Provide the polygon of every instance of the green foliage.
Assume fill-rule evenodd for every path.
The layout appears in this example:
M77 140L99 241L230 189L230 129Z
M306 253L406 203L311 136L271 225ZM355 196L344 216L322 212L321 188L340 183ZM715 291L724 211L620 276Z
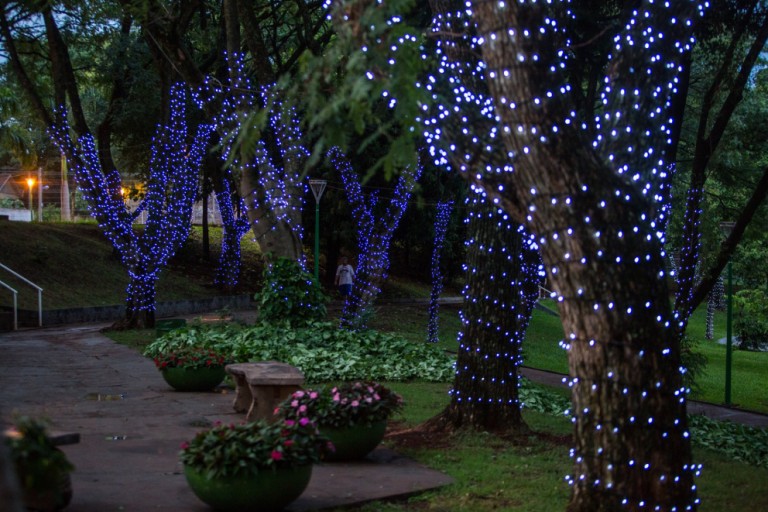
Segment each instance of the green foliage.
M735 317L734 328L740 340L740 348L747 350L758 350L760 344L768 342L768 295L760 289L738 291L733 297Z
M264 287L254 296L259 308L261 321L288 321L295 326L306 325L311 322L324 319L326 315L326 309L325 305L328 299L317 282L315 282L313 276L302 268L296 261L283 257L273 260L264 270Z
M374 382L344 383L337 387L297 391L279 406L279 412L284 418L295 421L306 418L322 427L340 428L358 425L370 426L374 423L389 419L394 413L402 409L403 403L402 397L384 385Z
M693 441L697 445L708 448L726 455L730 458L763 468L768 468L768 429L761 429L725 421L718 421L703 416L695 415L688 418Z
M689 427L694 444L703 447L716 451L732 459L768 469L768 429L753 428L731 422L714 420L701 415L690 415L689 420ZM570 409L571 403L566 397L553 390L532 384L523 378L520 393L520 397L526 408L542 413L554 415L561 415Z
M253 326L242 326L237 324L191 325L164 335L146 347L145 355L151 357L186 346L199 346L213 349L230 355L233 360L239 362L266 360L280 361L300 368L309 382L323 382L343 380L378 380L401 381L420 379L431 382L448 382L452 377L454 359L433 345L412 343L397 334L383 333L372 330L356 333L340 329L332 322L315 322L299 327L288 322L276 323L262 322Z
M14 198L0 198L0 208L19 209L25 208L23 202L18 199Z
M57 206L49 205L45 205L43 208L43 215L42 222L57 222L61 220L61 208Z
M706 369L707 363L707 359L705 355L696 349L697 341L686 335L681 342L681 361L683 366L686 370L683 376L683 382L686 387L695 391L701 391L701 386L699 382Z
M417 127L420 106L431 100L425 87L413 86L425 75L426 61L420 57L424 26L408 26L415 20L428 23L428 10L425 5L409 0L397 0L385 2L353 2L345 0L333 3L330 13L336 37L321 54L306 52L300 61L300 79L285 78L282 85L306 113L309 135L317 141L313 153L313 158L321 157L330 147L339 146L352 156L351 135L366 137L356 148L361 153L377 146L386 148L386 155L371 168L371 173L382 165L388 178L396 169L416 163L416 146L420 140Z
M288 421L269 424L262 420L238 425L229 425L219 424L210 429L200 432L188 443L183 444L180 459L183 464L211 478L243 477L258 474L261 470L279 467L289 468L309 465L320 461L328 446L328 441L318 433L316 426L309 421L299 422Z
M155 364L158 369L171 368L179 368L194 369L224 366L227 362L226 356L214 350L208 349L201 347L181 347L178 349L170 352L166 352L158 354L153 358Z
M66 475L74 469L64 453L58 449L48 437L45 422L26 417L21 417L16 422L14 431L9 435L5 435L5 441L10 451L10 455L23 489L31 491L44 491L61 481L62 476Z

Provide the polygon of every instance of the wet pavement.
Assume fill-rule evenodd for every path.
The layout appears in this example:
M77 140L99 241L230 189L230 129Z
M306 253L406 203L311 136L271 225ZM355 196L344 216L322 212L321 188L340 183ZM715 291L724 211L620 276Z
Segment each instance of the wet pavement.
M98 332L107 324L81 324L0 334L0 426L9 424L14 414L48 418L56 432L80 434L80 442L61 447L76 467L72 476L74 495L68 512L146 511L201 512L210 510L193 495L186 483L178 457L179 445L215 421L240 422L245 417L231 408L235 393L227 389L204 393L180 393L169 388L151 361L130 348L115 343ZM288 509L297 511L329 509L384 498L399 497L450 484L451 477L430 469L385 448L378 448L365 462L352 464L322 464L315 467L309 487ZM768 429L768 416L697 402L689 402L690 412ZM562 385L563 375L524 368L522 373L534 381L556 386Z

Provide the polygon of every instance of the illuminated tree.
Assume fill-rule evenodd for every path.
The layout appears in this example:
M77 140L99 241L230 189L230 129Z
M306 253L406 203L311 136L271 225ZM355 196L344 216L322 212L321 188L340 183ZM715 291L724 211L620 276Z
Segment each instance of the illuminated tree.
M436 343L439 341L438 331L439 309L439 300L443 287L443 277L440 265L441 256L451 212L453 208L453 201L444 201L437 204L437 211L435 223L434 243L432 255L432 285L428 315L428 334L427 338L429 342Z
M248 218L244 211L245 207L244 201L239 200L240 204L235 205L236 196L231 192L231 186L228 177L223 176L221 180L221 190L215 192L222 223L222 236L220 257L217 265L214 283L226 289L231 289L236 286L240 275L241 265L241 257L240 250L242 237L249 231L250 225Z
M692 464L678 342L671 310L660 230L668 189L666 153L672 122L668 109L685 55L691 48L690 28L697 6L693 1L671 5L647 1L624 13L624 22L616 32L599 96L601 106L595 119L580 119L572 102L571 85L563 78L568 40L561 26L568 15L566 4L535 2L481 2L471 4L479 35L476 42L486 65L485 73L501 125L499 131L514 171L497 177L481 176L479 184L536 235L550 282L557 296L569 354L575 436L574 472L568 479L574 489L568 510L689 510L698 507L693 478L699 467Z
M358 249L357 266L351 294L345 303L340 322L342 327L357 330L366 329L373 303L379 294L389 268L389 247L394 233L407 207L409 199L422 171L420 166L402 171L395 187L393 197L383 214L377 218L378 197L375 193L366 198L361 188L359 178L344 155L337 149L332 149L328 154L333 167L340 172L353 214L358 223L357 229Z
M186 119L186 103L188 96L183 86L177 86L172 90L171 117L167 125L159 128L153 143L147 192L138 211L147 211L146 223L142 232L133 229L134 214L129 212L120 193L121 178L117 169L103 169L92 135L85 133L75 142L72 138L67 123L51 127L51 137L65 156L93 216L114 247L129 275L125 319L115 324L115 328L140 328L154 326L155 286L161 270L187 238L196 191L198 174L211 129L209 125L201 124L193 136L188 129Z

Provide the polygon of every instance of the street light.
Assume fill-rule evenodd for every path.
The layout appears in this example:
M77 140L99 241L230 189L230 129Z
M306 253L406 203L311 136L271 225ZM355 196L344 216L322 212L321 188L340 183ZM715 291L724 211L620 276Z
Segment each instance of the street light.
M314 259L314 276L317 283L319 284L319 205L320 199L327 185L327 180L310 179L309 184L316 202L315 216Z
M730 257L727 266L727 315L726 338L725 398L725 405L731 405L731 391L732 369L732 306L733 302L732 291L732 263ZM720 229L728 239L736 222L720 222Z
M34 220L33 199L33 188L35 184L35 179L29 176L26 180L29 190L29 205L31 220Z

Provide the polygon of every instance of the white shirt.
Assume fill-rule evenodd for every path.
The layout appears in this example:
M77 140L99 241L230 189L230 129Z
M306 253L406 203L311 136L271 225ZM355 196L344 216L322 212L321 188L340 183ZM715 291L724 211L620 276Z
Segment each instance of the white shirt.
M339 265L336 272L336 277L338 280L338 285L343 285L352 284L355 272L353 267L348 264L344 265Z

